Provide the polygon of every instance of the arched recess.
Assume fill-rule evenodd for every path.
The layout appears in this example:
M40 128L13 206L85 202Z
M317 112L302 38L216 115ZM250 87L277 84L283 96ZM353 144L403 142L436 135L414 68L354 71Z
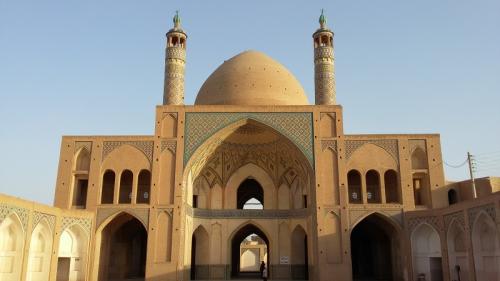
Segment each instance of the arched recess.
M88 235L84 229L78 225L75 224L68 227L61 233L59 243L57 267L57 280L80 281L86 279L87 269L87 261L89 241Z
M319 183L321 188L316 191L321 192L320 197L323 203L327 205L338 205L339 203L338 171L337 166L338 168L338 162L336 153L332 149L328 147L323 150L320 155L321 159L321 165L318 165L317 169L319 174L321 174L321 177L319 177Z
M88 187L88 180L90 168L91 156L89 151L85 148L81 148L76 154L74 163L73 172L73 179L72 202L72 207L77 208L85 208L87 199Z
M342 232L341 228L340 219L334 212L329 212L325 215L323 224L324 230L324 235L320 237L320 241L322 241L323 247L326 247L327 262L331 264L337 264L342 262Z
M231 175L227 182L225 190L225 200L224 204L226 209L238 209L238 191L241 185L247 180L256 181L262 190L262 194L264 209L271 209L275 208L275 195L276 189L272 179L266 171L259 166L252 163L250 163L241 167Z
M148 170L141 170L138 176L138 180L137 195L136 197L137 203L142 204L148 204L150 200L151 188L151 172Z
M210 208L213 209L222 209L223 207L223 193L222 188L217 182L210 190L210 199L211 197Z
M114 200L115 189L116 177L115 172L111 170L106 170L103 175L102 179L101 198L101 204L113 204Z
M209 235L205 228L201 225L196 228L192 235L191 254L191 280L204 280L209 279L209 262L210 252L209 241L210 243ZM219 251L221 249L213 249Z
M369 170L366 174L366 183L367 199L368 203L381 203L381 195L380 178L379 173L375 170Z
M132 199L133 180L134 176L132 171L131 171L127 169L123 171L122 172L120 178L119 199L119 203L122 204L130 204Z
M326 138L336 137L336 129L335 114L333 113L321 113L320 116L320 131L321 137Z
M371 213L356 223L352 229L350 237L351 247L351 259L353 280L399 280L403 279L403 261L401 261L401 228L389 218L379 213Z
M241 257L240 246L244 239L253 234L258 236L266 245L264 254L259 254L259 256L264 257L267 261L271 260L270 250L271 246L268 237L261 228L259 228L254 222L250 222L245 224L237 230L231 235L231 247L230 245L231 253L231 276L235 278L242 277L243 275L240 268L241 261ZM250 278L260 278L260 272L250 272L244 274L245 277ZM270 268L267 264L268 272L268 276L272 276L270 272Z
M426 223L422 223L411 233L411 245L413 264L413 276L414 280L418 280L419 276L425 276L426 280L443 280L442 256L441 249L441 242L439 234L433 227Z
M96 251L94 269L98 268L98 281L107 281L135 279L142 280L145 276L145 272L147 248L147 229L139 219L127 213L122 212L110 218L98 228L96 239L96 246L100 250Z
M299 225L297 225L292 233L291 237L291 241L293 246L291 249L291 262L292 278L295 280L309 280L308 257L308 242L307 235L304 229Z
M361 174L356 170L353 170L349 171L347 176L348 184L348 189L349 203L353 203L358 204L362 203L361 180Z
M33 231L31 236L30 243L28 262L27 281L45 281L49 279L51 259L52 248L53 242L53 236L50 227L45 218L43 218L36 226Z
M401 203L400 198L401 198L399 185L398 176L396 171L391 169L392 170L388 170L384 173L385 193L386 199L386 203Z
M169 149L165 149L160 155L160 168L158 188L158 203L161 205L173 204L175 196L174 193L175 183L175 179L176 157L174 152Z
M427 169L428 167L428 162L427 155L422 148L418 147L412 152L411 159L411 168L414 170Z
M466 246L467 241L466 240L465 232L463 228L455 218L450 224L448 228L447 235L448 257L450 276L451 279L454 280L469 281L469 261Z
M0 222L0 260L3 260L0 264L0 280L4 281L17 281L21 279L21 274L23 258L24 238L25 237L22 225L17 215L13 213Z
M474 222L472 230L472 239L474 258L476 276L476 280L500 280L500 244L498 230L495 223L491 217L484 212L480 212Z
M177 136L177 121L176 114L174 113L166 113L161 121L161 134L163 138L173 138Z
M156 241L155 254L157 262L171 262L172 244L172 219L171 215L165 211L161 211L158 215L156 231Z

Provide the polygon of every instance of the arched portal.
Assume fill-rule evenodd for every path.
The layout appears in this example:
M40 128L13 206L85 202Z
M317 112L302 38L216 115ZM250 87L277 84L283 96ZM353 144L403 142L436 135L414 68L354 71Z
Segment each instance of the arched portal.
M399 234L396 228L382 216L377 214L372 214L365 218L355 226L351 233L351 256L353 280L397 280L400 268L397 264L397 259L399 259L399 253L400 243Z
M145 270L147 246L147 231L141 222L136 218L126 213L122 213L109 222L102 231L99 268L99 281L132 280L143 280L145 276Z
M472 233L472 238L474 257L476 276L476 280L500 280L500 243L497 229L495 223L490 216L485 213L480 213L474 223Z
M270 245L267 237L262 230L252 224L248 224L234 234L231 243L231 276L236 278L240 277L251 278L260 278L259 265L263 260L267 265L270 258L269 251ZM252 256L255 259L251 260ZM247 253L248 249L251 251ZM269 273L269 267L268 270L268 277Z
M264 192L262 187L259 182L252 178L248 178L242 182L238 188L237 193L237 209L262 209L264 204Z
M427 224L425 223L418 226L413 232L411 236L411 245L413 260L413 277L415 281L422 277L427 278L424 280L443 280L441 245L439 234L435 229Z
M17 281L21 279L21 272L24 241L23 240L24 235L22 225L17 215L11 214L2 221L0 221L0 257L3 263L0 266L2 269L0 272L0 280L4 281Z

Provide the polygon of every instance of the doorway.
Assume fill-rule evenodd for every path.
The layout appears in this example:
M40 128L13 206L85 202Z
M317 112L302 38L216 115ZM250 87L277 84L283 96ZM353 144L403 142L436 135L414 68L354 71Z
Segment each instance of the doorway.
M268 270L268 276L271 276L270 273L268 261L270 260L269 249L269 241L266 235L257 227L251 224L249 224L240 229L233 237L231 245L231 277L236 278L260 278L260 263L264 261Z
M378 215L372 214L357 224L351 233L351 256L353 280L380 280L389 281L394 280L395 274L393 270L396 256L394 256L395 248L395 240L396 231L393 226L384 219Z

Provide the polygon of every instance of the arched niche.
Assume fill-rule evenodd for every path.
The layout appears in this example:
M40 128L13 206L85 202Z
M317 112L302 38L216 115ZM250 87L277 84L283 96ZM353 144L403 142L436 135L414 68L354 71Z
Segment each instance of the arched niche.
M498 230L495 223L489 215L484 212L480 212L478 216L475 218L472 230L472 239L474 258L476 276L476 280L500 280L500 246Z
M51 229L46 219L42 219L35 227L31 235L29 251L27 275L27 281L45 281L49 279L50 268L51 262L51 257L53 241L53 237Z
M318 180L321 188L317 190L323 203L327 205L338 205L340 201L339 200L338 173L338 162L336 153L330 148L325 148L320 154L321 161L317 168L318 172L321 176Z
M89 241L88 235L83 228L78 225L72 225L63 230L60 236L58 253L57 268L57 280L61 280L76 281L85 280L87 273L87 260Z
M295 280L308 280L309 275L308 262L308 240L306 232L300 225L297 225L293 231L291 235L291 241L292 245L291 252L291 262L292 278Z
M426 152L421 148L420 147L416 147L414 151L412 152L411 157L411 168L415 170L426 169L428 168L428 161Z
M134 175L132 171L127 169L126 169L121 172L120 178L119 193L118 191L119 197L119 203L122 204L130 204L132 201L132 194L134 179Z
M72 207L77 208L85 208L87 199L88 187L88 183L90 168L91 156L89 151L85 148L81 148L76 154L75 157L73 171L73 183L71 203Z
M348 173L347 177L348 187L348 191L349 203L359 204L363 202L362 197L362 184L361 175L359 171L355 170L350 170Z
M329 138L337 136L336 135L336 130L335 113L321 113L320 118L320 131L321 137L325 138Z
M176 114L172 113L165 113L161 122L161 136L164 138L175 138L177 135L177 121Z
M0 222L0 256L2 259L0 274L0 280L11 281L17 281L21 279L21 274L23 258L24 240L25 237L22 225L17 215L13 213Z
M165 149L160 155L160 162L159 167L160 171L159 173L158 194L157 198L158 204L162 205L173 204L175 196L174 192L175 190L175 178L176 158L175 154L169 149Z
M101 190L101 201L100 199L101 204L113 204L114 200L114 196L116 187L115 188L116 182L116 175L114 171L112 170L106 170L103 175L102 177Z
M400 203L401 194L399 186L399 182L397 173L396 171L391 169L386 171L385 170L384 177L386 202L389 203Z
M430 278L443 278L441 243L440 237L438 233L433 227L426 223L422 223L411 233L411 245L413 264L413 276L414 280L418 280L419 276L423 276L429 280L434 280Z
M447 194L448 200L449 205L452 205L458 203L459 199L458 198L458 194L456 190L454 189L449 189Z
M191 252L191 280L203 280L209 279L209 274L208 269L210 253L210 240L209 235L206 229L201 225L195 229L192 235Z
M171 214L164 211L162 211L158 214L156 231L155 256L155 260L158 262L171 262L172 246L172 219Z
M468 281L469 271L469 261L467 251L467 243L464 229L458 222L455 218L450 224L448 228L447 235L448 260L449 266L450 278L453 280L457 280L460 278L461 281Z
M332 212L328 212L325 216L323 221L324 235L320 239L324 248L326 249L327 262L331 264L337 264L342 262L342 232L341 228L340 219L336 214Z
M91 157L90 153L86 148L82 148L76 153L75 157L74 166L74 171L87 172L91 169L90 168Z
M138 179L138 185L137 189L136 202L140 204L147 204L150 202L151 190L151 172L148 170L142 170L139 172Z
M369 203L381 203L381 194L380 177L379 173L375 170L372 169L367 172L365 178L366 176L366 180L367 202Z

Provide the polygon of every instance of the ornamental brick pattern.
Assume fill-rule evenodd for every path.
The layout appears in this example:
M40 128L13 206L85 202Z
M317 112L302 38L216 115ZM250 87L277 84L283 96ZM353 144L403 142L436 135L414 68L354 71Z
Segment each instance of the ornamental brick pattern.
M318 105L331 105L335 104L335 100L336 96L335 87L334 60L333 47L325 46L323 47L317 47L314 51L315 75L315 103Z

